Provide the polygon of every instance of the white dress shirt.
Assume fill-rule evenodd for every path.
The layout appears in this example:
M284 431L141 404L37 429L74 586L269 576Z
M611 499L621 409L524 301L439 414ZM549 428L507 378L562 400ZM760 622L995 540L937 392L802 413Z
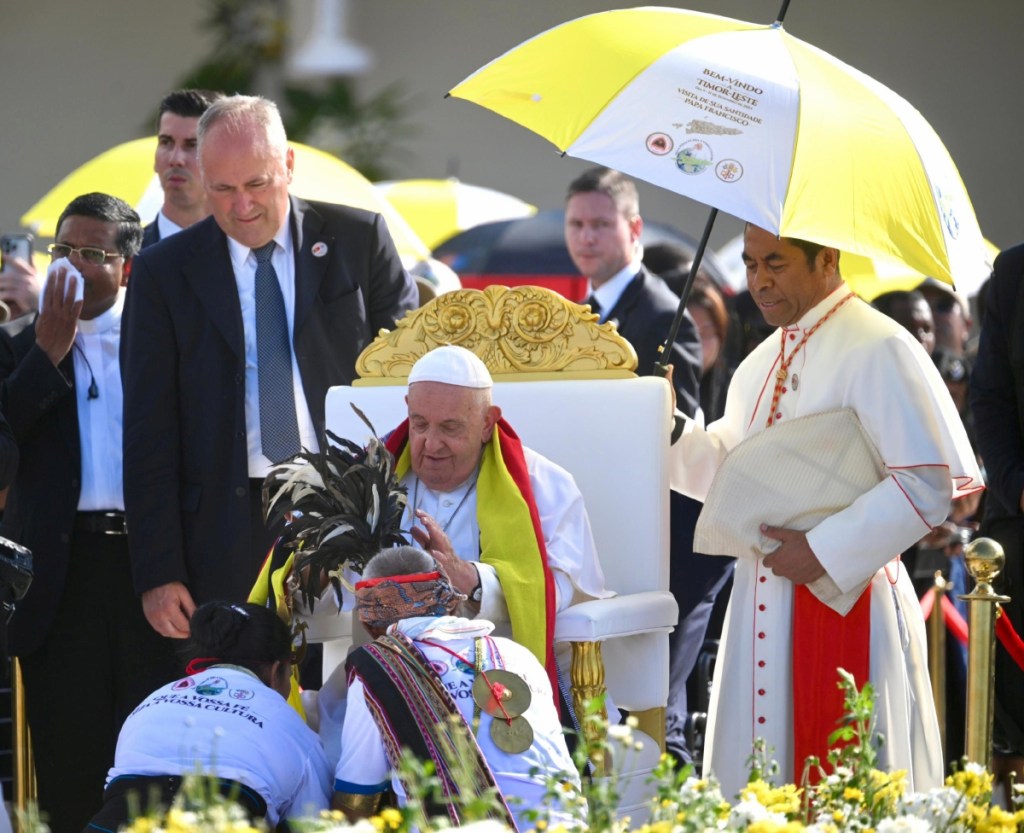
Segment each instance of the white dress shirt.
M597 288L590 287L589 294L593 296L600 306L599 323L603 323L608 319L608 315L612 310L631 281L640 270L642 264L640 259L635 259L628 264L607 281Z
M166 217L162 210L157 215L156 220L161 240L165 239L181 231L183 227Z
M122 467L123 398L119 360L120 325L124 301L124 290L120 289L113 307L91 320L80 320L72 351L73 355L81 460L81 487L78 505L78 511L124 510ZM89 399L89 390L95 381L96 397Z
M228 245L240 301L244 333L245 355L245 408L248 452L248 470L250 478L264 478L272 467L271 461L263 454L260 424L255 301L255 282L256 258L251 249L228 237ZM281 290L288 322L294 396L301 446L314 452L319 449L314 425L306 399L294 348L295 279L294 252L288 218L273 239L278 244L271 259Z

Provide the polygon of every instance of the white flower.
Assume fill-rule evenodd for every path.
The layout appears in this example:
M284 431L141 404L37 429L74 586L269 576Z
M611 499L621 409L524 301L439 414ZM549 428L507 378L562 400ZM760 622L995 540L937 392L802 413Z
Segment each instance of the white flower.
M738 802L732 808L727 823L727 829L738 830L743 830L752 823L760 821L769 821L783 824L787 821L783 814L771 812L759 802L751 800Z
M898 808L900 812L926 820L940 828L951 820L954 813L958 813L962 808L962 797L958 791L950 787L942 787L933 789L926 793L913 793L906 795L900 800Z
M902 816L895 818L890 818L880 821L877 827L877 833L933 833L934 829L929 821L925 819L913 816Z

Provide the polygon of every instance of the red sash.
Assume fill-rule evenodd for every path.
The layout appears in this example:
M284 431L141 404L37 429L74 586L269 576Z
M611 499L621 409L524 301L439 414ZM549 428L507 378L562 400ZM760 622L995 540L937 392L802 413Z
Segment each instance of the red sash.
M793 617L793 743L794 780L801 779L807 756L816 755L824 766L827 761L829 735L837 729L844 714L844 696L838 685L837 668L841 667L852 674L859 689L868 681L870 653L870 605L871 587L870 583L845 618L816 598L805 585L795 587Z

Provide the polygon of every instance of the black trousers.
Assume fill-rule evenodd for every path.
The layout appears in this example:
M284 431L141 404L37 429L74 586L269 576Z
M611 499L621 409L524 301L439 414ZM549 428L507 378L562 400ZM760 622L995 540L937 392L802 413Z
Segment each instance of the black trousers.
M39 808L47 815L52 833L78 833L101 807L106 773L113 763L116 740L122 722L145 696L183 673L175 652L175 641L159 636L144 618L140 600L133 591L126 536L76 532L72 541L68 574L62 597L54 600L58 613L41 649L20 658L37 779Z
M165 809L170 807L182 787L183 779L179 776L122 776L112 782L105 792L103 809L84 828L83 833L117 833L121 826L132 821L132 805L144 812L154 809L154 805ZM233 800L245 810L251 823L266 818L267 808L266 801L254 790L238 782L225 779L217 779L216 786L220 794Z
M694 528L703 504L673 491L670 497L670 588L679 606L679 618L676 628L669 636L669 696L666 711L666 749L681 763L692 763L694 751L688 747L685 730L689 709L687 684L697 664L717 597L733 574L735 558L705 555L693 552Z

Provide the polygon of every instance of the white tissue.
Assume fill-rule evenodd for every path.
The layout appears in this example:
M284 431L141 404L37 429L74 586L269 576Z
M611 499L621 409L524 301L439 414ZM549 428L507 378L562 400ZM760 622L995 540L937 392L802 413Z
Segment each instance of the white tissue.
M65 272L65 294L69 290L70 278L75 276L75 301L81 301L84 297L84 280L80 272L66 256L53 261L48 268L46 278L39 295L38 308L41 313L42 311L45 292L48 283L58 269L63 268Z

